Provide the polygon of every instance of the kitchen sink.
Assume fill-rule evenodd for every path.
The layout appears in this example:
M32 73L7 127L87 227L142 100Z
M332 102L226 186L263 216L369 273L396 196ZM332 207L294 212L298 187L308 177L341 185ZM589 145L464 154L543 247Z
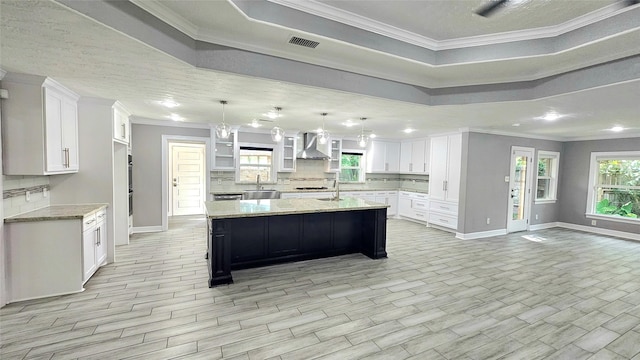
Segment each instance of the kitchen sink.
M321 198L316 200L325 201L333 201L333 202L345 200L343 199L327 198Z
M267 199L279 199L280 197L280 192L276 190L247 190L242 193L242 199L244 200Z

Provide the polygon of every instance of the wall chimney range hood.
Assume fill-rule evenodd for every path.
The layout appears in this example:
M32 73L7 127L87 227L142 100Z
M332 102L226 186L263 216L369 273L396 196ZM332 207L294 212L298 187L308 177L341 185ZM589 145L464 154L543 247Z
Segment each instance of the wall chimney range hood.
M303 134L303 150L298 153L296 157L299 159L322 160L328 159L331 157L326 153L328 153L330 141L327 145L319 145L317 141L317 134L309 132Z

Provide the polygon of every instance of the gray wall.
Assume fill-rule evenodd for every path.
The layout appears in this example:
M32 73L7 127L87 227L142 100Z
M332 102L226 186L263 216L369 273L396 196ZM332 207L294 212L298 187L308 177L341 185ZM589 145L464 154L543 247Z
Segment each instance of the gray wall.
M210 137L210 131L206 129L170 127L150 125L132 124L132 138L133 174L134 205L133 214L133 227L162 226L162 214L161 209L162 195L162 135L205 137Z
M561 156L560 173L561 181L559 192L561 198L560 207L559 221L579 225L591 226L591 219L587 219L585 215L588 189L588 180L591 152L612 151L640 151L640 138L602 140L566 142ZM607 221L598 219L596 227L633 233L640 233L640 225Z
M463 134L462 169L459 208L458 232L469 233L506 229L507 223L509 187L503 178L510 174L510 151L512 146L532 147L536 149L536 157L538 150L556 151L560 152L560 168L565 161L562 151L563 142L497 135L470 132ZM556 204L533 205L531 220L532 224L558 221L559 200ZM491 223L486 225L486 218L491 218ZM535 221L535 214L539 214L539 219ZM562 169L559 175L562 183Z

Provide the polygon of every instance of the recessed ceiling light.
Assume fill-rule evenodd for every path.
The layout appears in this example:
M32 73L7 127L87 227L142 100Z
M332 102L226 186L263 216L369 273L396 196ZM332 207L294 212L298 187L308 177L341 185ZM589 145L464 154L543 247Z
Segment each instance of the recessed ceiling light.
M617 132L623 131L625 129L621 126L615 126L611 128L610 131Z
M270 119L275 119L281 116L279 113L273 110L266 113L264 113L263 116L265 116L269 118Z
M369 136L369 138L375 138L378 136L375 134L371 133Z
M547 121L553 121L557 120L562 117L561 115L554 111L550 111L548 112L541 118Z
M160 101L160 104L168 108L173 108L178 106L181 105L171 99L167 99L167 100Z
M403 130L403 132L408 134L413 132L416 130L411 128L407 128Z
M256 128L260 127L261 125L255 118L250 124L251 127Z
M511 125L514 127L519 127L520 125L520 123L515 123Z
M342 124L347 127L352 127L356 125L358 125L350 120L347 121Z
M176 121L182 121L185 119L179 115L175 113L172 113L172 114L168 116L171 120Z

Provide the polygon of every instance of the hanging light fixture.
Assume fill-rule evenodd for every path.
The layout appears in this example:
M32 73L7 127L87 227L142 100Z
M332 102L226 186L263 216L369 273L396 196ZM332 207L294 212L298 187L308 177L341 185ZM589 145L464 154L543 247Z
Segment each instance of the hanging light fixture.
M223 100L219 102L222 104L222 124L218 124L216 127L216 136L220 139L228 139L231 133L231 129L230 126L225 123L224 107L227 102L228 101Z
M317 137L318 143L323 145L327 143L330 135L328 131L325 130L325 118L327 114L328 113L322 113L323 120L322 121L322 127L321 131L318 132Z
M358 145L363 148L367 146L368 138L368 137L364 135L364 121L368 118L363 118L360 118L361 122L361 133L357 138Z
M285 134L283 129L277 126L275 126L271 131L271 137L274 142L279 142L283 139L284 135ZM280 113L279 113L282 108L280 107L274 107L277 112L277 114L276 119L280 117Z

